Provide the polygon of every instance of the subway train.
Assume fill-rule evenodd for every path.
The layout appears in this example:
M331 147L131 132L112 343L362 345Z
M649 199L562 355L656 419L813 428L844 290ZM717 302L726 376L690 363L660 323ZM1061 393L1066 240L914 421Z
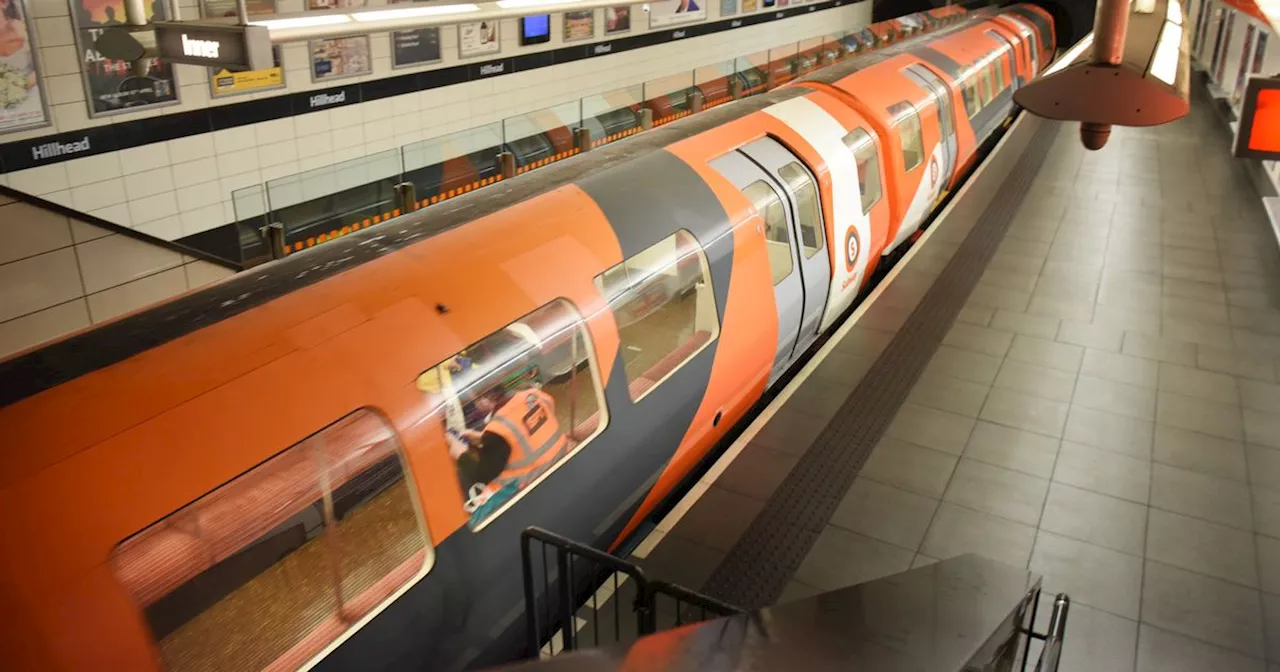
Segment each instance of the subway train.
M413 184L419 199L444 195L495 181L500 174L497 153L511 152L517 169L522 171L570 156L576 148L574 126L566 125L555 110L547 109L525 115L528 126L546 130L504 130L495 125L467 131L465 143L476 149L438 162L415 166L414 151L406 149L404 173L328 193L318 198L271 209L270 221L283 224L286 245L298 245L390 211L396 207L395 186L399 181ZM956 4L883 21L788 55L782 55L730 74L640 100L635 87L601 94L596 102L610 109L584 118L580 124L596 139L618 138L642 130L641 111L647 109L658 126L693 112L693 94L701 95L704 110L729 101L735 84L741 96L752 95L786 83L847 56L882 47L926 29L934 29L959 20L966 10ZM240 258L251 265L269 260L270 254L259 230L267 221L261 216L239 222ZM517 137L503 137L512 131Z
M519 533L533 524L604 549L618 548L674 495L748 412L851 308L875 271L904 247L1013 111L1012 92L1043 69L1056 51L1053 18L1035 5L1012 5L842 62L767 93L726 104L369 228L0 362L0 509L7 512L2 578L4 668L14 670L460 669L503 662L523 653Z

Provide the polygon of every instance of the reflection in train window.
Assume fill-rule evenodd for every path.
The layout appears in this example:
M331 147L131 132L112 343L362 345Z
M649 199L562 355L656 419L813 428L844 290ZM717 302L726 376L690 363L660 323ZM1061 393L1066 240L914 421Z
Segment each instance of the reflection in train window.
M966 77L962 87L962 95L964 100L967 116L972 120L980 110L980 99L977 90L977 82L978 76L975 71L970 71Z
M596 277L595 284L610 306L618 325L620 345L618 356L623 359L631 400L639 401L718 336L719 319L707 260L696 239L689 231L679 230L673 235L657 243Z
M761 180L748 185L743 192L755 207L765 226L765 235L772 280L775 287L792 272L792 258L789 227L784 206L779 195L771 185Z
M591 341L580 315L568 301L559 298L473 344L420 375L416 384L443 416L444 439L457 470L471 530L478 530L509 507L595 436L607 425L607 411Z
M813 180L808 171L797 162L792 162L780 168L779 173L796 202L798 226L805 258L810 258L823 249L825 236L825 228L822 219L817 190Z
M990 104L993 98L992 91L991 70L990 61L982 66L979 72L981 87L981 106L984 107Z
M873 140L867 132L861 128L856 128L843 138L844 145L853 152L860 185L862 211L866 215L880 198L881 194L880 172L877 149Z
M300 667L426 570L432 552L396 437L384 418L369 410L358 410L220 487L119 544L110 557L114 574L141 607L167 670L239 670Z
M888 111L895 119L895 127L901 141L904 165L904 170L908 172L922 164L924 156L924 146L920 121L915 107L908 102L904 101L889 106Z

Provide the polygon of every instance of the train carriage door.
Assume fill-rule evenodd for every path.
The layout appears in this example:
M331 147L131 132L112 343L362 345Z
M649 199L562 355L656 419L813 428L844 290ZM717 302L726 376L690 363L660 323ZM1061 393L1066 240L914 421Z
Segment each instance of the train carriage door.
M941 178L944 185L949 184L957 163L958 149L954 108L950 90L939 76L924 65L914 64L904 68L904 73L924 91L929 93L935 100L944 149L943 155L944 163Z
M793 235L798 244L793 247L801 271L804 293L804 302L799 335L795 349L796 354L802 353L817 338L832 276L829 256L825 247L826 229L822 214L816 179L802 161L790 150L771 138L762 138L743 147L739 150L770 175L781 188L791 216Z

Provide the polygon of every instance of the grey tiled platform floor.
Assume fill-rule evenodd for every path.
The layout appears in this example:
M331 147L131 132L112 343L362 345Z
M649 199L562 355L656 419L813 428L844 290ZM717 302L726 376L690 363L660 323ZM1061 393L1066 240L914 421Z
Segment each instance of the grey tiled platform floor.
M1048 591L1068 591L1076 602L1068 623L1065 670L1267 670L1280 672L1280 256L1255 192L1231 166L1226 140L1207 110L1197 108L1188 119L1152 130L1118 129L1105 151L1090 154L1080 147L1073 127L1063 127L1044 167L982 282L900 414L904 419L881 443L792 582L791 596L832 588L962 553L975 552L1043 573Z
M1075 127L1065 125L1005 239L948 335L829 523L806 533L814 544L781 601L864 581L972 551L1042 573L1048 592L1068 591L1076 602L1069 620L1064 671L1280 671L1280 252L1255 193L1233 166L1227 139L1208 110L1198 106L1181 122L1153 129L1117 129L1107 149L1093 154L1080 148ZM801 403L787 403L727 468L697 486L705 495L656 544L637 554L653 574L696 588L702 586L827 421ZM847 394L900 327L929 280L893 284L804 384L820 381L833 393ZM933 266L925 255L944 256L959 241L935 237L918 252L915 265Z

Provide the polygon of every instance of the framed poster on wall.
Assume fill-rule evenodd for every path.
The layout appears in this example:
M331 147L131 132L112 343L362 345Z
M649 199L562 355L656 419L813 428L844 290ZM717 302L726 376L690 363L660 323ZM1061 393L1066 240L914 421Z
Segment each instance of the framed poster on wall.
M400 68L423 65L442 61L441 48L440 27L429 27L420 29L397 31L391 32L391 59L393 68ZM393 4L397 2L407 2L413 0L393 0Z
M43 90L36 57L37 49L34 43L35 29L22 0L0 0L0 133L40 127L49 124L50 116Z
M85 89L89 115L95 117L175 104L179 102L179 93L173 66L166 61L155 59L137 67L126 61L107 59L94 49L95 42L107 28L124 25L125 19L124 0L71 0L70 7L76 44L81 61L81 71ZM165 2L154 0L145 4L147 18L151 21L168 20Z
M309 42L312 64L312 79L317 82L369 74L372 70L372 62L370 48L370 36L313 40Z
M366 6L368 0L307 0L307 8L310 10L320 10L344 8L358 8Z
M286 85L281 50L277 45L273 49L273 63L274 67L262 70L233 72L226 69L209 69L210 90L213 97L219 97L282 88ZM203 19L232 18L237 16L236 3L232 0L202 0L200 5L201 15ZM267 15L276 13L276 0L246 0L246 8L249 15Z
M568 42L593 38L595 34L595 10L585 10L583 11L566 11L563 16L563 41Z
M459 24L459 52L461 58L466 58L500 53L499 30L498 21L480 21L482 22L465 23Z
M738 0L720 0L720 12L722 17L732 16L738 14Z
M757 0L742 0L741 5L741 9L743 13L752 13L757 11Z
M706 10L701 4L705 0L660 0L650 3L650 28L656 28L699 21L706 18Z
M617 34L629 32L631 28L630 9L630 5L618 5L620 6L606 7L604 11L604 31L606 35Z

